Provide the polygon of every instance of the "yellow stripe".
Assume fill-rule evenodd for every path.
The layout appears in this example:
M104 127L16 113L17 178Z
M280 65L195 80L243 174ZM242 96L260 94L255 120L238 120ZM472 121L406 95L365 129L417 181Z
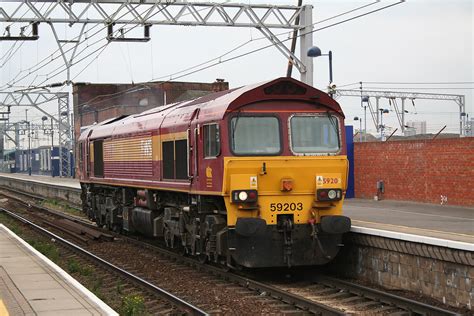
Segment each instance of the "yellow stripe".
M186 139L187 139L187 131L183 131L185 132L180 132L165 134L160 135L161 137L161 141L177 140Z
M218 191L204 191L194 190L178 189L166 187L146 185L137 185L127 184L116 182L112 184L102 181L97 181L97 178L92 177L93 181L94 182L88 181L82 181L82 183L95 183L107 185L117 187L117 186L130 187L136 188L151 189L155 190L172 191L183 192L192 194L213 195L217 195L221 197L222 193ZM178 184L181 183L187 184L189 183L183 182L177 182ZM129 180L132 181L134 180Z
M3 302L3 301L4 300L0 299L0 315L3 316L9 316L9 314L8 310Z

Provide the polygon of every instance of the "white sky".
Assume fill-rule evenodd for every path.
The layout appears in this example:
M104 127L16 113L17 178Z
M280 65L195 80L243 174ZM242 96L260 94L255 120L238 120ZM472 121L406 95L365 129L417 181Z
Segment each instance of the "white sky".
M340 87L352 83L369 82L470 82L470 84L383 85L363 84L368 87L385 87L392 90L458 94L466 94L466 111L474 119L473 96L474 82L473 47L473 20L474 6L471 0L409 0L399 5L334 27L314 33L314 44L320 47L323 52L333 51L334 82ZM256 29L239 28L153 26L151 30L152 40L147 43L111 43L97 59L90 58L72 68L72 76L76 82L118 82L123 83L147 81L164 76L161 80L167 80L171 74L219 56L252 39L254 40L231 55L238 55L270 43L266 40L255 40L262 36ZM231 88L286 75L287 60L273 47L178 79L178 81L193 81L212 82L217 78L222 78L230 82ZM40 24L40 41L25 42L13 57L0 70L0 86L14 78L20 70L25 70L53 52L57 48L50 29L44 24ZM406 120L426 120L428 132L435 132L447 124L446 132L459 132L459 108L453 101L420 101L416 102L417 115L409 102L407 108L411 113L407 114ZM312 0L302 2L314 6L313 23L373 1ZM314 60L315 86L324 90L328 81L328 57L320 57ZM358 98L343 97L339 99L347 118L346 124L351 124L353 117L363 115ZM359 12L317 25L316 28L398 1L383 1ZM44 75L62 64L60 58L41 70L35 84L44 80ZM59 25L58 32L60 37L77 35L77 29ZM393 128L397 127L395 112L390 112L384 119L384 123ZM4 55L14 42L0 42L0 57ZM24 109L12 112L12 122L24 119ZM29 118L40 123L41 113L30 110ZM66 77L65 73L51 79L48 83L64 81ZM273 1L272 4L296 4L296 0ZM30 84L35 74L17 84L22 85ZM294 68L293 77L299 79L299 72ZM375 130L368 118L368 130ZM78 74L91 60L92 62L83 72ZM6 25L0 23L0 34ZM359 88L357 83L346 88ZM90 44L100 36L89 39ZM273 30L277 35L283 30ZM3 2L0 7L9 5ZM257 3L253 0L245 3ZM100 33L103 38L105 30Z

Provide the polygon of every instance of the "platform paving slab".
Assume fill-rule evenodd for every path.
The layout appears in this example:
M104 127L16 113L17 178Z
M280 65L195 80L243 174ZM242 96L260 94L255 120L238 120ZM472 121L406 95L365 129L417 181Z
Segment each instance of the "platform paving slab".
M0 223L0 311L2 306L7 310L9 315L119 315L60 268L10 231L10 230Z

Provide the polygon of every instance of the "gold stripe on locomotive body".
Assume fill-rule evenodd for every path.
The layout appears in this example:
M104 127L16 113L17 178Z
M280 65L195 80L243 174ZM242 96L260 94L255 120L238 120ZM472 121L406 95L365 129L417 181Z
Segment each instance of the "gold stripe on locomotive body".
M97 124L82 133L79 139L78 172L82 188L83 210L99 225L116 230L141 233L162 240L171 248L183 247L187 254L233 267L243 266L251 268L314 265L326 264L336 256L341 246L342 234L350 230L350 219L342 215L342 207L347 186L348 164L344 146L343 112L337 102L321 91L290 78L280 78L261 84L257 84L153 109L140 114L108 120Z

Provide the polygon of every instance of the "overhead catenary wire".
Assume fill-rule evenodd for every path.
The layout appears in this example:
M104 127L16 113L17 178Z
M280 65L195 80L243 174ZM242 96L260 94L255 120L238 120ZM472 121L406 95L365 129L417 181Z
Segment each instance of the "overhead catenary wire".
M364 5L358 7L344 12L328 18L327 18L312 24L316 25L330 20L356 11L375 4L380 1L374 1L374 2ZM47 64L34 70L31 67L27 70L29 73L17 80L13 82L12 81L8 82L8 86L12 86L16 85L20 81L24 79L24 78L41 69L45 67ZM45 77L50 79L51 74L60 68L56 68L45 76L41 75L39 76ZM205 62L198 65L191 67L191 69L198 67L206 63ZM52 58L53 61L61 57L61 54L56 57ZM100 32L105 27L93 34L91 37ZM261 38L256 38L255 40L266 39L262 36ZM284 34L288 34L290 32L284 32L276 36ZM223 54L217 58L220 58L228 54ZM73 49L72 47L66 51L66 53ZM165 77L169 78L169 75L160 77L161 78ZM53 54L57 53L59 50L58 48ZM179 73L186 71L187 70L183 70L178 72ZM209 60L210 62L216 59L216 58ZM19 76L17 74L13 80ZM33 81L38 77L38 74ZM46 57L43 61L48 59ZM31 87L34 84L30 84ZM229 53L233 51L232 49ZM1 89L5 87L0 87ZM241 45L244 46L246 45ZM151 79L154 80L156 79Z
M242 54L232 57L225 59L218 57L212 59L206 62L201 63L200 65L204 65L212 61L218 60L213 64L196 69L195 70L196 66L190 67L187 69L195 69L188 72L184 70L168 75L159 77L143 83L142 84L150 83L155 80L163 78L170 78L169 80L162 82L162 84L177 79L214 67L214 66L236 59L255 53L274 46L276 44L270 44L265 46L264 46ZM386 9L402 3L405 1L401 0L399 2L395 3L355 16L342 21L337 22L330 25L326 26L304 33L300 33L297 37L299 37L329 28L329 27L339 25L346 22ZM240 47L246 45L246 43L253 41L253 38L247 41L228 52L222 55L227 55L235 50ZM281 42L291 41L292 37L286 38L288 39L281 40ZM175 75L182 73L187 72L179 76ZM82 104L78 106L80 106L89 103L85 102ZM101 102L102 102L108 99L102 99ZM126 94L126 91L122 92ZM313 24L320 23L317 22ZM288 32L283 33L287 34ZM351 12L355 10L353 9Z
M55 60L62 57L61 51L58 47L54 52L35 65L29 68L24 71L20 71L20 73L12 79L5 85L0 87L1 91L5 86L9 87L13 86L20 81L26 78L33 73L43 68ZM89 47L94 45L103 40L103 38L101 38L93 43L87 45L85 49L79 52L76 57L80 55ZM93 37L101 32L107 28L109 24L107 24L101 28L97 31L88 37L89 38ZM49 75L53 73L62 67L68 68L64 65L62 65L47 73L49 74L43 75L36 75L39 76L45 76L48 78ZM27 71L29 73L17 80L16 79L21 73ZM63 51L66 54L75 48L73 46ZM130 12L125 12L119 17L119 19L128 14ZM97 24L88 30L89 33L91 29L94 29L101 24ZM71 39L73 40L79 39L79 35ZM40 67L39 65L46 61L48 62ZM55 57L53 56L59 52L59 55ZM34 70L32 69L38 65L38 68ZM134 21L129 21L126 25ZM153 15L153 16L161 11L160 9L158 12ZM52 59L48 61L49 57ZM43 81L41 84L45 82ZM29 85L32 86L32 84Z
M373 86L375 87L369 86L364 86L364 90L474 90L474 87L438 87L440 86L434 87L379 87Z
M445 84L452 85L457 85L470 84L470 85L474 84L474 81L455 81L435 82L399 82L379 81L365 81L362 83L367 84L391 84L412 85L428 85L426 84L441 85Z
M61 58L61 54L55 57L53 56L61 50L58 47L55 51L31 67L19 72L15 77L2 86L1 85L0 90L2 90L6 87L10 87L14 86L19 82L25 79L29 76L36 72L37 72L48 65L53 61ZM71 47L63 51L67 53L74 49L74 47ZM105 27L90 36L91 38L97 34L101 31L105 29ZM29 72L22 77L17 79L23 72ZM100 25L97 24L92 27L89 31L96 27ZM79 35L71 39L73 40L78 39ZM40 66L43 62L47 62L44 65ZM87 44L86 48L92 45ZM91 44L94 45L95 43ZM35 69L33 68L38 67Z
M230 61L239 58L243 57L274 46L274 44L270 44L236 56L231 57L226 59L218 58L219 60L213 64L203 67L197 69L183 74L175 78L173 73L169 77L176 79L210 68L216 65ZM299 34L298 37L326 29L333 26L339 25L346 22L374 13L404 2L405 1L399 1L399 2L392 4L352 17L345 20L341 21L307 32L303 34ZM52 77L48 77L43 83L54 77L60 73L55 73ZM80 60L75 62L74 65L80 62L91 55L90 54ZM234 49L229 52L220 56L225 56L236 50ZM292 37L289 38L280 42L285 42L292 39ZM181 71L174 74L181 74L186 71L184 70ZM99 50L108 44L102 46L98 49L93 52L95 52ZM248 41L245 43L238 46L245 46ZM320 21L313 24L315 25L322 22ZM349 11L353 12L355 9ZM195 66L190 69L196 68ZM201 63L202 65L206 63ZM337 15L341 16L342 14ZM288 32L283 33L287 34Z
M101 50L100 55L110 43L110 41L107 41L106 43L87 55L71 64L70 67L74 65L76 65L89 57L93 55L100 50ZM49 77L38 84L40 86L44 84L49 80L57 76L62 73L65 69L61 69L65 67L68 68L64 65L62 65L58 67L52 72L59 70L54 74ZM124 31L122 35L125 35L140 25L136 24L129 29ZM151 14L150 18L155 15L161 12L161 11L168 6L168 5L163 8L163 9L159 10L152 15ZM80 73L82 73L94 60L93 58ZM78 77L76 75L74 78ZM79 56L79 54L75 56ZM98 42L97 40L96 43ZM51 71L50 74L52 73Z
M0 61L1 61L5 58L7 59L1 63L3 64L0 65L0 70L11 58L11 57L15 55L18 50L19 49L20 49L25 42L26 41L22 41L16 40L14 42L5 54L1 57L0 56ZM20 44L17 48L13 53L11 53L18 42L20 42ZM39 8L40 12L44 7L46 3L43 3L40 9ZM27 11L26 10L20 18L23 18L27 13ZM10 27L16 23L14 22L7 27ZM51 3L48 8L47 10L49 10L52 5L52 3ZM28 35L29 35L33 32L31 30Z
M0 86L0 90L6 87L10 87L15 85L20 81L24 79L32 73L42 68L48 64L46 64L32 72L32 69L34 66L27 70L30 72L24 76L16 81L12 82L12 80L15 80L18 76L19 74L16 76L5 85L1 87ZM59 51L59 47L54 53L50 55L42 61L42 62L48 59L48 57L52 57L52 61L62 56L60 55L54 58L54 54ZM46 75L36 75L36 77L41 76L45 76L50 79L52 77L48 77L54 72L60 68L58 66L57 68L50 72ZM156 12L147 18L150 18L161 12L164 9L161 9ZM101 29L89 37L91 37L95 35L105 28L107 28L107 25ZM129 13L131 11L129 11L117 18L119 19ZM66 53L75 48L73 47L72 47L65 51L65 53ZM132 20L128 22L125 25L135 22ZM169 5L168 3L164 8L168 7ZM191 13L186 13L183 15L187 15ZM98 26L100 24L96 24L94 27ZM136 24L132 29L138 26ZM132 8L132 10L139 6L138 5L134 8ZM205 8L203 9L197 11L200 11L205 10ZM229 2L229 0L227 0L223 2ZM99 50L104 46L102 46L97 50ZM92 45L98 42L96 40L96 42L92 44ZM53 75L56 76L57 74ZM99 40L100 41L103 39ZM59 66L62 67L64 66ZM30 86L32 85L31 83Z
M182 75L181 76L173 77L173 79L178 79L195 73L201 71L205 70L220 64L233 60L244 57L251 54L264 50L271 47L275 46L275 44L271 44L264 46L245 53L232 57L223 60L221 59L217 62L208 66L204 67L198 69ZM300 33L297 37L302 37L300 36L306 35L332 27L367 15L389 8L404 2L404 0L400 1L365 13L347 19L343 21L341 21L310 31L304 33ZM281 40L281 42L285 42L290 40L294 37L291 37L287 39Z

